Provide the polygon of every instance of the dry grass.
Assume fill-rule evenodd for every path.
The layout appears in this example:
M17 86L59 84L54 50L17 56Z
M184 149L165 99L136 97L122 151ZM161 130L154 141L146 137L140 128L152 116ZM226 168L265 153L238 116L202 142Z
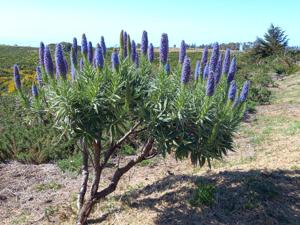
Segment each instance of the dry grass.
M211 170L206 167L201 169L193 167L188 161L178 163L171 157L164 159L160 158L156 163L149 166L137 167L124 177L116 192L98 205L91 216L90 224L145 225L184 224L188 225L211 224L300 224L300 101L300 74L296 74L278 82L279 88L274 89L274 98L271 105L258 107L256 114L251 116L250 121L243 124L236 137L236 151L230 154L221 162L215 161ZM78 178L72 178L67 174L63 174L53 165L46 165L36 166L14 163L6 165L1 165L0 172L0 220L5 224L74 224L76 212L74 205L78 183ZM189 200L199 183L211 184L216 188L212 205L191 206ZM109 169L105 179L109 180L110 174ZM59 187L55 191L48 187ZM51 185L54 181L58 185Z

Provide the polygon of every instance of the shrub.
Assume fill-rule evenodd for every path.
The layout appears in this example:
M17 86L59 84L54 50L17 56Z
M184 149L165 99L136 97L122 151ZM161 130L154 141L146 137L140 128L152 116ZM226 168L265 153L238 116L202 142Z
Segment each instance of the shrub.
M161 43L160 64L158 68L147 60L147 54L136 55L134 62L124 54L125 43L121 44L121 60L116 49L111 53L111 66L106 62L103 68L98 62L103 62L97 59L94 64L88 61L84 47L82 54L83 63L80 67L72 54L71 67L66 63L65 57L62 53L60 44L56 46L55 57L57 74L55 79L44 72L42 83L38 89L33 85L33 96L27 96L21 88L17 88L19 95L24 105L36 115L41 123L49 120L54 121L55 127L60 131L59 136L70 137L80 143L82 155L82 169L83 179L81 189L78 195L78 224L85 224L93 205L98 201L104 198L115 190L121 177L136 164L147 161L161 153L163 156L172 152L177 159L190 158L193 164L202 166L207 162L209 166L212 159L221 159L224 154L233 149L233 139L234 133L242 119L246 108L246 100L249 89L249 82L245 82L239 97L236 93L236 88L229 88L229 83L226 75L216 78L221 70L220 63L210 67L208 79L203 79L201 74L197 80L192 79L191 62L190 58L186 56L182 65L178 65L169 75L166 71L164 63L168 62L168 39L167 34L163 34ZM117 157L117 163L109 185L98 191L101 173L110 160ZM136 157L128 159L119 157L118 153L129 146L135 149ZM92 162L94 177L89 197L85 197L89 173L88 166ZM236 70L235 59L230 70L230 82L234 77ZM219 48L215 48L214 58L219 54ZM124 42L124 31L119 42ZM15 81L20 76L15 74ZM83 42L87 42L85 34ZM68 72L71 68L72 77Z
M197 207L204 205L210 205L212 204L214 200L215 186L214 186L210 184L198 184L196 189L195 189L189 202L192 206Z

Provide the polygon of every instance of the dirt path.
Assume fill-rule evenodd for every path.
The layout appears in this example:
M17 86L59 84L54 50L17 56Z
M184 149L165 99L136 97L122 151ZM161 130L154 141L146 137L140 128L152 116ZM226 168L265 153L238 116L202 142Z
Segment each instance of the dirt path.
M259 106L257 110L257 114L252 116L250 123L244 123L236 137L236 151L222 161L214 161L212 170L195 168L187 161L178 163L172 158L156 160L153 164L136 168L123 179L115 194L111 196L101 204L97 206L91 217L90 224L96 224L139 225L157 224L161 225L174 224L198 225L203 224L300 224L300 73L286 78L282 81L278 81L279 87L274 89L274 97L271 105ZM23 165L16 162L6 164L0 164L0 217L1 224L74 224L76 212L75 201L80 177L61 172L56 166L51 164L38 165ZM195 188L202 184L208 184L214 187L213 203L194 207L190 204ZM109 169L106 178L109 179Z

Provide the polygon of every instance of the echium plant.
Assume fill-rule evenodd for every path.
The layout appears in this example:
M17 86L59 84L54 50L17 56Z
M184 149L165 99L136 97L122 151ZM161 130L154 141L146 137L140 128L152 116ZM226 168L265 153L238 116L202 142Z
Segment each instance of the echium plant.
M242 119L246 108L246 100L249 89L249 81L244 84L240 97L235 97L238 90L235 82L228 82L227 77L222 75L216 85L214 71L210 71L205 54L203 60L197 63L196 79L192 79L191 62L189 57L185 55L181 70L175 70L170 73L168 54L169 43L167 34L163 34L161 39L160 54L160 65L157 69L147 60L139 60L134 40L131 44L130 60L124 59L117 49L113 50L111 57L111 62L104 63L104 49L102 44L97 45L95 53L95 64L88 59L88 43L85 34L82 38L81 54L79 67L73 67L75 76L70 80L71 75L66 73L65 56L60 43L56 45L55 57L57 76L53 76L52 59L50 52L46 46L45 55L45 70L38 70L38 77L39 81L42 72L42 85L32 85L32 92L29 96L22 90L21 79L17 65L14 69L14 78L16 87L22 99L31 104L25 104L46 121L48 117L55 121L55 126L61 131L61 135L65 134L77 140L81 147L82 157L82 181L79 188L77 204L78 210L78 224L86 224L89 216L94 205L100 202L115 190L122 176L137 164L145 160L151 159L160 154L164 156L169 153L180 159L189 158L194 165L202 166L207 162L210 167L211 160L221 159L224 154L233 149L233 135ZM125 145L134 148L137 156L129 159L120 156L120 151ZM102 176L109 164L113 164L114 171L111 177ZM144 48L141 53L142 57L147 53L148 43L143 32ZM199 68L205 65L205 79L200 75ZM92 168L93 178L92 182L88 186L90 167ZM230 73L235 69L234 60ZM216 68L218 58L221 62L219 55L216 59ZM220 62L218 66L221 69Z

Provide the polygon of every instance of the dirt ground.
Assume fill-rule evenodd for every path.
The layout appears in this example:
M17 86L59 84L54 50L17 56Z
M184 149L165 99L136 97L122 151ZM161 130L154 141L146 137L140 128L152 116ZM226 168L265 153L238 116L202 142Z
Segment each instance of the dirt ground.
M149 165L136 167L123 178L116 192L98 205L92 213L89 224L146 225L156 224L161 225L172 224L176 225L239 224L300 224L300 74L295 74L277 82L279 87L273 89L274 97L271 104L257 107L257 113L251 116L250 120L242 125L236 136L235 151L222 161L215 161L212 168L195 168L187 161L177 162L170 156L165 159L159 158ZM1 224L74 224L76 219L76 196L80 183L80 177L75 174L63 173L55 164L31 165L25 165L14 161L6 164L0 164L0 218ZM213 203L195 207L189 203L198 184L211 184L215 189ZM112 169L108 169L103 180L109 180Z

